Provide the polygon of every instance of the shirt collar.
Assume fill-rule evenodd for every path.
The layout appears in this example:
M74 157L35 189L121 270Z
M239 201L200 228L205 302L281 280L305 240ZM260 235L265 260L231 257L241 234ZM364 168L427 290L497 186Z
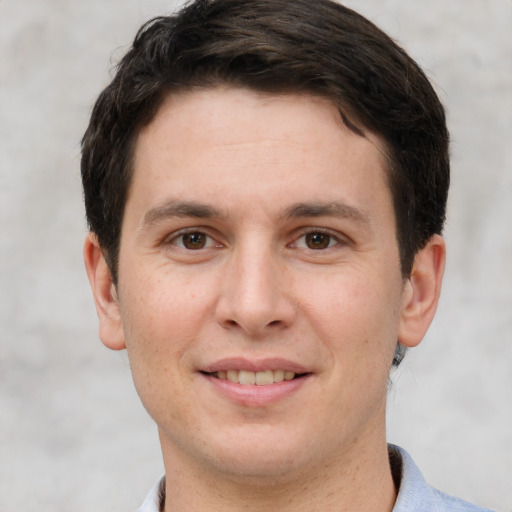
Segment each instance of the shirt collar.
M142 504L136 512L163 512L165 504L165 474L154 484L146 498Z
M433 489L427 484L418 468L408 453L400 447L390 444L388 447L390 462L394 478L399 492L392 512L419 512L426 509L427 504L432 504L432 495Z

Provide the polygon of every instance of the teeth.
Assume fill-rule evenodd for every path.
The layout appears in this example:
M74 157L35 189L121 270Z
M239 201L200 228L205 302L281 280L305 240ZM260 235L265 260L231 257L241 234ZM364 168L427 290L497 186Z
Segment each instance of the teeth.
M284 370L276 370L272 373L274 373L274 382L282 382L284 379Z
M254 385L256 382L256 373L249 371L240 371L238 376L238 380L240 384L247 385Z
M274 378L273 371L268 370L270 371L266 371L258 372L255 375L255 380L257 385L268 385L273 383L274 382Z
M235 370L228 370L227 373L227 380L228 380L233 383L238 383L238 374L239 372ZM220 372L217 373L218 378L221 378L219 374Z
M285 380L291 380L296 376L295 372L280 370L271 370L256 372L241 370L229 370L225 371L219 371L214 374L217 378L244 385L259 385L261 386L281 382Z

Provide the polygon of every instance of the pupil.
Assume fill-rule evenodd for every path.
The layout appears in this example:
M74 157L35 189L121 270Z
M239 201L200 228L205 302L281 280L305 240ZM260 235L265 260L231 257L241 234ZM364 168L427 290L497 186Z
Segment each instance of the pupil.
M186 248L191 249L200 249L204 247L206 242L206 236L202 233L190 233L183 236L183 242Z
M328 247L330 242L330 236L323 233L311 233L306 236L306 242L309 248L314 249L323 249Z

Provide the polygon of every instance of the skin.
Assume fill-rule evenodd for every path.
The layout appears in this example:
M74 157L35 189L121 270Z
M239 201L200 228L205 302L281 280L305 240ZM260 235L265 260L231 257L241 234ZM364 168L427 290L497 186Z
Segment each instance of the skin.
M242 89L218 88L168 96L153 121L141 131L136 144L133 177L122 226L118 284L115 288L94 234L86 238L84 254L100 320L100 337L107 346L117 350L127 348L135 385L145 407L158 425L167 477L166 510L391 510L396 496L386 451L385 416L387 381L397 339L410 348L420 343L434 314L439 295L445 256L444 241L437 235L417 254L411 276L401 276L393 207L386 179L382 142L375 135L357 136L344 126L335 107L325 99L304 95L263 95ZM224 367L260 370L288 366L305 375L292 383L260 387L232 384L206 372Z

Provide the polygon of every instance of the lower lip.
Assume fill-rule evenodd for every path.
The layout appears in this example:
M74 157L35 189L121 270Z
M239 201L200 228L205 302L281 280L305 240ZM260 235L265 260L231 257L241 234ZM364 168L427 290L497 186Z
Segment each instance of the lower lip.
M312 376L311 374L306 374L292 380L266 385L244 385L237 383L233 383L226 379L221 379L204 374L202 375L214 388L217 392L238 404L248 407L259 407L271 405L289 397L298 391Z

